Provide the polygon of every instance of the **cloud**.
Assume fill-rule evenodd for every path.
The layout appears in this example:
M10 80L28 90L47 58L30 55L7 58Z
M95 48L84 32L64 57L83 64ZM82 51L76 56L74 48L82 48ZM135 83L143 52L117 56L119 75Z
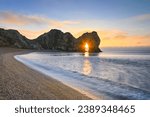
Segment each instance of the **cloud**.
M35 31L31 30L22 29L18 31L25 36L30 39L34 39L41 35L42 34L49 31L47 30L49 29L45 30L47 29L39 30L33 30Z
M141 15L135 16L130 18L130 20L139 21L150 21L150 14L143 14Z
M8 12L1 11L0 14L0 25L1 25L6 28L13 28L19 30L21 33L29 38L35 38L43 33L48 31L53 28L58 28L64 31L68 31L72 33L75 37L79 37L80 36L84 33L86 32L90 32L94 30L97 31L102 41L101 40L101 45L102 47L119 46L117 47L124 46L150 46L150 42L149 25L147 25L150 19L150 14L145 14L128 18L127 19L112 21L93 20L77 21L72 21L68 20L62 21L56 20L46 17L35 15L28 15L20 14L12 12ZM145 25L144 21L145 22L147 23Z
M15 29L19 31L24 35L29 38L33 39L42 34L49 31L50 29L54 28L63 29L63 31L66 27L76 25L80 23L79 21L66 20L62 21L51 19L50 18L37 15L26 15L14 12L6 11L0 11L0 27L3 28L1 27L8 29Z
M0 23L8 24L21 25L22 25L37 24L42 23L43 19L39 18L41 17L32 16L28 16L20 14L13 13L11 12L2 12L1 10L0 15Z
M98 31L98 33L100 36L102 41L100 42L102 42L101 45L103 47L126 47L141 46L150 46L150 34L148 35L131 35L126 32L120 31L109 30L109 31L104 30L102 31Z
M34 15L28 15L20 14L12 12L6 11L0 11L0 22L1 24L12 25L20 26L33 25L48 25L58 27L62 27L68 25L77 24L81 22L75 21L60 21L52 19L45 17Z
M113 38L118 39L118 38L121 39L125 39L126 38L127 32L121 31L123 30L114 29L110 29L108 30L98 30L98 32L101 36L103 39L108 40L109 40Z

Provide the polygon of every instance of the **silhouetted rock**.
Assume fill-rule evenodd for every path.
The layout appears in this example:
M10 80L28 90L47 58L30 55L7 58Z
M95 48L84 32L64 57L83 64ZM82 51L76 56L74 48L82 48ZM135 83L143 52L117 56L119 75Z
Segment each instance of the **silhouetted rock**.
M58 50L65 51L80 52L85 51L85 47L84 49L85 43L88 43L89 45L89 51L92 52L100 52L99 46L100 42L100 39L96 32L94 31L91 33L85 33L77 39L70 33L69 32L63 33L63 32L59 30L53 29L48 32L41 35L37 38L33 40L30 40L25 37L26 36L21 35L18 31L14 30L5 30L0 28L0 47L6 46L19 48L36 49L41 49Z
M49 32L44 34L40 36L36 39L35 40L43 47L41 48L55 50L68 51L72 51L74 43L75 38L69 33L67 32L68 33L63 33L62 31L54 29L50 30Z
M85 44L87 43L89 46L89 51L92 52L100 52L101 50L99 48L100 43L100 39L97 33L98 32L93 31L92 33L85 33L76 40L75 47L77 51L85 51Z
M26 37L22 35L16 30L5 30L1 28L0 29L0 47L10 47L23 48L32 49L36 49L40 48L40 45L39 45L35 43L31 40L27 39Z

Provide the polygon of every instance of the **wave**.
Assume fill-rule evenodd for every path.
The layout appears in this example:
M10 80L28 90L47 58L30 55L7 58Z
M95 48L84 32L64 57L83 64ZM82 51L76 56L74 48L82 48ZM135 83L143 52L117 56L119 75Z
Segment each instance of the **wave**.
M44 74L52 77L60 81L65 84L74 88L77 89L82 92L86 92L91 94L99 99L150 99L150 92L146 90L141 89L136 87L131 86L127 84L124 84L110 80L97 77L89 76L83 74L77 71L66 70L57 66L54 66L49 64L43 63L38 62L40 61L31 61L31 60L26 58L21 55L16 55L14 58L19 61L31 68L40 72Z

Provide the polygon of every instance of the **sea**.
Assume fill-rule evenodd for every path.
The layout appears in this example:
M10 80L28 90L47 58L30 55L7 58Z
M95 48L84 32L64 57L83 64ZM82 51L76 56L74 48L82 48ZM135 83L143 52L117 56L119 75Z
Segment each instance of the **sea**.
M114 100L145 100L150 99L150 47L134 47L130 48L102 48L103 52L97 53L92 53L84 52L86 53L66 52L32 52L24 54L14 56L17 60L21 62L27 66L37 71L49 76L78 91L86 95L87 95L93 99Z

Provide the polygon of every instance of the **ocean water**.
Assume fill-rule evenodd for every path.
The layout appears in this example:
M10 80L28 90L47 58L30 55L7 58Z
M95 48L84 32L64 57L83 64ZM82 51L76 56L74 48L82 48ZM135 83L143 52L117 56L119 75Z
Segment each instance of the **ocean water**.
M150 99L150 48L102 48L103 52L101 53L76 53L54 52L33 52L26 54L20 55L16 55L15 58L19 61L32 68L47 75L52 77L73 88L79 91L88 95L94 99Z

